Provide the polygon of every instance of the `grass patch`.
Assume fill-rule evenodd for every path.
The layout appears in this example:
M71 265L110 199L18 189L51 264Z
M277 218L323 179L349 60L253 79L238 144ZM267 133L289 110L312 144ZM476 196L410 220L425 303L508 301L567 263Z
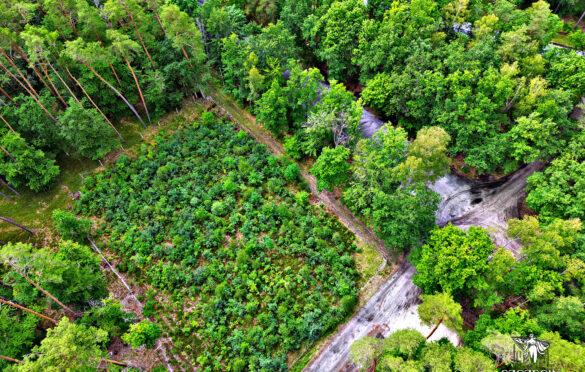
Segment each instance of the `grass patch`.
M552 42L556 44L570 48L575 48L574 44L569 40L568 35L559 33L558 35L553 38Z
M63 153L58 155L56 160L60 169L60 173L51 189L43 192L35 192L25 189L16 190L23 195L19 197L0 185L0 191L14 199L12 202L0 197L0 216L12 219L14 221L38 232L36 236L32 236L28 233L8 223L0 222L0 242L21 241L31 241L35 243L41 243L52 230L52 221L51 214L56 209L67 209L75 203L69 195L81 190L82 176L88 175L100 166L99 162L73 155L69 156ZM190 101L185 101L185 108L178 112L172 111L159 120L153 121L153 125L146 129L136 120L122 120L115 125L125 140L121 148L106 155L102 162L106 163L116 158L122 152L143 143L145 137L150 136L169 123L171 127L176 122L175 117L186 115L194 111L200 111L204 106L200 103L194 104Z

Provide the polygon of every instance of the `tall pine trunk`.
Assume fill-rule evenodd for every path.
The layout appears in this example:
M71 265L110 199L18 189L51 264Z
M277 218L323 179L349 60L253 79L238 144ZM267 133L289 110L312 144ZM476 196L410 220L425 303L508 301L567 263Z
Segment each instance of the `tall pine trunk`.
M0 47L0 51L13 68L14 68L23 80L29 87L33 94L34 93L38 98L38 94L36 91L32 86L32 85L28 79L24 76L20 70L15 64L13 60L8 55L3 48Z
M111 69L120 88L122 88L122 85L120 81L116 71L109 57L109 56L106 55L109 65ZM94 28L94 33L101 46L103 47L103 43L96 30Z
M129 9L125 1L123 0L122 0L124 4L126 10L130 18L136 33L145 52L152 66L154 72L155 70L156 72L156 68L150 55L144 43L141 35L137 27L132 14Z
M63 104L65 108L69 107L69 105L65 102L63 98L60 94L49 75L47 70L46 66L41 66L45 75L53 88L59 99Z
M14 264L8 260L4 261L10 266L20 275L32 285L50 298L58 304L64 309L71 313L72 315L76 316L80 315L74 311L70 308L61 302L55 297L32 280L22 271Z
M14 101L10 95L1 87L0 88L0 92L4 95L14 104L18 107L20 107L20 105Z
M51 318L45 316L41 314L22 306L15 303L7 300L0 297L0 303L3 303L25 311L37 316L48 321L53 322L51 323L56 324L59 323L55 320Z
M74 99L80 106L81 104L81 103L78 99L74 93L70 88L65 82L64 80L56 70L53 66L48 59L44 59L44 62L49 65L52 70Z
M118 131L113 124L95 103L89 95L85 90L79 81L70 73L69 69L65 66L66 70L69 75L76 83L80 88L84 94L88 99L94 107L102 116L106 121L112 128L116 133L122 142L126 142L122 136Z
M8 127L14 134L18 134L17 133L1 114L0 117L0 118Z
M79 62L83 64L91 70L94 74L97 77L105 84L117 94L126 104L140 121L145 129L147 128L147 127L142 119L132 104L129 102L127 100L119 91L108 82L100 75L88 64L82 60L76 59Z
M0 67L6 72L24 89L43 110L55 123L59 123L58 122L49 112L42 104L34 94L13 74L1 63L0 62Z
M152 124L151 119L150 117L148 108L144 99L143 94L141 88L134 71L130 64L128 60L124 56L124 59L127 65L131 72L135 82L142 102L149 122L151 126Z
M25 61L33 70L39 79L48 90L51 91L51 90L44 79L41 74L35 66L30 61L24 52L16 43L12 43L13 46L15 50Z

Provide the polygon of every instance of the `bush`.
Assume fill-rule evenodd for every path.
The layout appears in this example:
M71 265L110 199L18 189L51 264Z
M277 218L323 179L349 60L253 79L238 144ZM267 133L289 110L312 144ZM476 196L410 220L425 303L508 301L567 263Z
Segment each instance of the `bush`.
M297 135L293 136L287 136L284 141L283 146L287 154L293 158L297 160L300 160L303 156L301 149L302 147L301 142Z
M300 170L296 164L289 164L291 165L287 166L284 172L284 177L290 182L296 182L298 179L300 174Z
M122 336L122 340L128 344L134 349L144 345L148 348L152 348L162 333L160 326L147 320L144 320L131 326L129 331Z
M211 211L213 215L221 217L225 216L228 210L226 203L221 201L216 201L212 203Z
M299 192L295 194L295 199L298 204L302 206L306 206L309 202L309 193L305 191L299 191Z
M355 306L356 306L357 302L357 297L350 295L346 295L341 299L340 303L343 310L348 315L352 313Z
M66 240L72 240L81 243L86 240L87 235L91 232L92 223L89 219L81 218L76 218L74 214L70 212L57 209L52 214L52 218L54 222L54 225L61 237Z

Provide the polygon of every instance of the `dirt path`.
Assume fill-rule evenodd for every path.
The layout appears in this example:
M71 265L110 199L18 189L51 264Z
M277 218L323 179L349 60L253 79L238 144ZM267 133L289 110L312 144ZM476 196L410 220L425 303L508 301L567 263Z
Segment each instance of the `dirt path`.
M375 248L390 262L396 261L397 257L391 257L384 245L381 239L378 238L374 232L361 221L329 191L318 192L316 186L316 180L304 164L297 162L302 176L309 184L311 192L326 206L328 210L335 214L343 225L355 235L357 239ZM236 123L254 137L256 141L266 146L274 155L283 155L286 153L282 146L272 135L256 122L255 117L239 106L219 90L216 89L209 93L207 99L213 102L227 115Z

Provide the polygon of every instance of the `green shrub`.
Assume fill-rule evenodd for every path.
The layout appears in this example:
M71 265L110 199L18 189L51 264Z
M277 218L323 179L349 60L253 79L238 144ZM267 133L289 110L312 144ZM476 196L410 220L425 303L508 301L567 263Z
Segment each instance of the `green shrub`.
M142 320L141 322L131 325L130 330L122 336L122 340L129 345L134 349L144 345L148 348L152 348L162 333L160 326L147 320Z
M72 212L56 209L52 214L52 218L54 222L54 225L61 237L66 240L72 240L81 243L85 241L87 236L91 232L92 223L89 219L81 218L77 218Z
M300 173L299 167L295 164L289 164L291 165L287 166L284 172L284 177L290 182L295 182L298 180Z

